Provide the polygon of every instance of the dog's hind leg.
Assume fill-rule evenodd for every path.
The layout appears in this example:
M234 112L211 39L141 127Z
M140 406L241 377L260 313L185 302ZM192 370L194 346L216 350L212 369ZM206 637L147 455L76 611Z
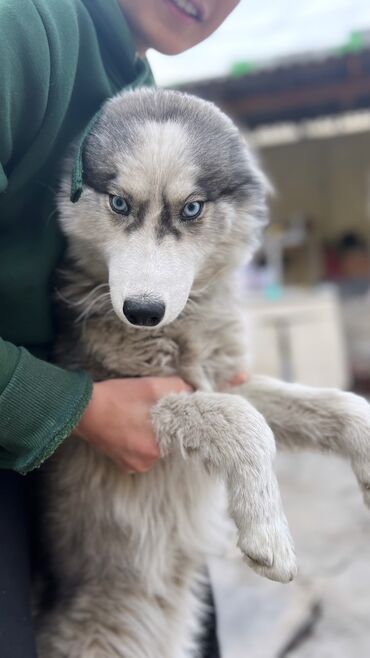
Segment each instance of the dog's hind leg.
M193 394L170 395L159 402L153 409L153 420L161 451L164 456L176 450L193 459L199 459L210 469L224 479L228 491L229 509L239 531L239 545L248 562L258 573L274 580L289 582L296 573L295 555L286 519L283 511L278 487L272 464L275 451L275 444L271 430L259 412L249 403L240 397L227 394L198 392Z
M248 383L237 388L235 392L249 400L262 414L273 430L278 446L295 449L299 448L335 453L350 459L351 464L362 491L365 503L370 507L370 405L361 397L354 394L334 389L315 388L294 384L285 383L268 377L253 376Z

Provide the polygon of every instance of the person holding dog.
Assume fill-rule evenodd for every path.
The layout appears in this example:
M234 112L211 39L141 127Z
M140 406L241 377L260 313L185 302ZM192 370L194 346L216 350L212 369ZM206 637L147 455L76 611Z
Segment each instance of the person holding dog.
M159 452L149 418L151 407L165 394L189 390L187 384L178 378L117 379L93 384L87 372L66 372L48 362L55 331L52 316L53 275L64 249L64 243L56 222L54 198L60 171L60 162L69 143L82 134L105 100L123 89L153 84L153 79L145 54L150 47L170 56L182 52L202 41L215 31L237 4L239 0L0 0L0 417L0 642L2 658L30 658L36 656L30 612L30 583L27 522L23 475L35 469L48 459L67 436L74 432L116 461L122 468L131 472L143 472L155 465Z

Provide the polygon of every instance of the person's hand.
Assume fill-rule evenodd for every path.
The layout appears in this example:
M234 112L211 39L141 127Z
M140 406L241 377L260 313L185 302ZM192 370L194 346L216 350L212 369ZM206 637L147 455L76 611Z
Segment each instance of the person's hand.
M237 373L230 378L223 386L220 386L220 391L228 393L231 389L239 387L240 386L248 381L249 377L247 373L241 371L241 372Z
M78 436L86 440L100 452L105 454L118 464L124 471L141 473L149 470L160 457L159 448L156 441L150 418L150 411L153 405L163 397L171 393L192 392L191 387L178 377L144 377L142 378L116 379L100 382L94 384L92 398L74 432Z
M228 383L228 387L230 388L239 386L247 382L248 381L248 377L247 373L243 372L240 372L235 375L232 378Z

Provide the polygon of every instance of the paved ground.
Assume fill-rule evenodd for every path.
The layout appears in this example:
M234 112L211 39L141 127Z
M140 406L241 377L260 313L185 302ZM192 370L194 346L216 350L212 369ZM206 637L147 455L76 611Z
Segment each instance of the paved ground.
M370 658L370 512L363 505L361 496L349 466L336 458L305 454L279 456L278 471L285 508L296 545L299 564L299 576L291 585L280 585L260 578L252 573L236 555L227 559L212 559L211 569L216 588L216 597L219 616L220 632L224 658Z

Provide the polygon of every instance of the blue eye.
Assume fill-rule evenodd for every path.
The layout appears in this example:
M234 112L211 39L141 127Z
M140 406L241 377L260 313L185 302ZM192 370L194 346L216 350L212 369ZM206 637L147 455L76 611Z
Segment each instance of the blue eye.
M116 213L126 216L130 215L130 206L125 198L117 195L109 195L109 200L111 209Z
M198 218L202 211L203 210L204 202L198 201L191 201L184 206L181 213L183 220L190 220Z

